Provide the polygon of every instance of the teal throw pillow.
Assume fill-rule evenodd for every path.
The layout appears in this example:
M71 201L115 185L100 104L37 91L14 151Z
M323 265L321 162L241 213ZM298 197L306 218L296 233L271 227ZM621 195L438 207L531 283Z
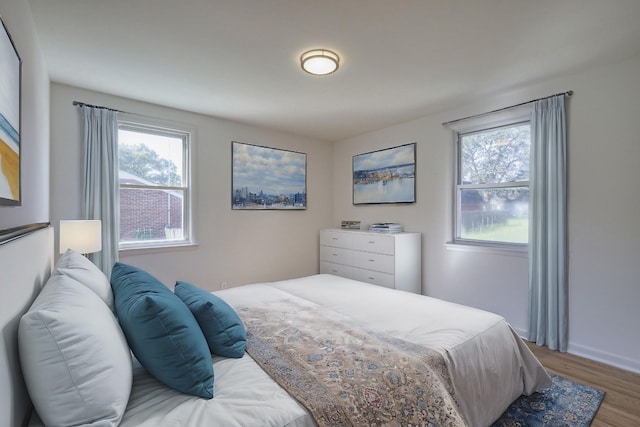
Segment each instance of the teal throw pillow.
M162 383L180 392L209 399L213 397L213 385L214 375L211 357L206 341L198 324L187 306L156 278L141 269L118 262L113 267L110 281L114 295L116 311L120 325L135 356L146 370Z
M174 292L189 308L195 317L203 332L212 353L225 357L240 358L244 355L246 343L246 332L243 324L236 312L222 299L189 283L177 281Z

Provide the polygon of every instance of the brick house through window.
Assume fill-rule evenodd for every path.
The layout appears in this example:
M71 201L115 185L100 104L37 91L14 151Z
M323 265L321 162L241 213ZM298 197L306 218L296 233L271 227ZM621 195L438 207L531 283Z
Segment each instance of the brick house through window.
M181 191L176 191L150 188L153 184L128 172L120 171L119 175L121 184L127 184L145 186L145 188L120 188L120 241L161 240L169 240L182 239L183 219L183 195Z

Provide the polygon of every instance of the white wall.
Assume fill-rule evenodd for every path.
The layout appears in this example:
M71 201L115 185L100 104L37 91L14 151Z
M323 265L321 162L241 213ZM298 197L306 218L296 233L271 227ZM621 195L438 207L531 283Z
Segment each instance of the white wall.
M60 219L80 218L81 208L83 150L81 140L82 128L78 109L71 104L75 100L138 114L184 123L196 128L196 137L193 156L195 195L195 229L198 246L192 248L136 252L124 251L120 253L120 260L146 269L172 288L176 280L188 281L214 291L225 281L229 286L290 278L318 273L318 229L331 225L333 208L332 187L332 144L220 119L116 97L53 83L51 89L52 150L51 155L52 181L52 221L55 226ZM308 206L305 211L235 211L231 209L231 141L236 141L303 152L307 154L307 184Z
M0 229L12 228L32 223L49 222L49 78L36 35L28 3L22 0L0 0L0 15L12 38L22 60L21 153L22 205L18 207L0 206ZM19 369L17 345L17 326L22 315L28 308L50 273L51 263L35 264L41 259L47 259L51 248L40 239L37 244L32 245L34 237L26 237L0 247L0 324L2 331L2 341L0 347L0 426L22 426L31 407ZM25 254L33 257L34 263L25 268ZM50 236L50 229L36 234Z
M637 125L640 113L640 56L622 62L545 82L521 90L489 97L484 101L444 113L430 116L335 143L334 155L334 223L347 219L365 222L390 221L404 223L406 230L423 232L423 293L500 313L521 333L527 331L527 259L523 256L510 256L497 252L450 250L444 243L450 239L453 171L453 141L451 133L441 123L569 90L576 91L568 102L569 220L569 272L570 310L569 351L640 372L640 331L640 311L637 307L640 297L640 199L637 186L640 181L640 139ZM353 206L351 200L351 163L352 155L417 141L417 203L409 205Z

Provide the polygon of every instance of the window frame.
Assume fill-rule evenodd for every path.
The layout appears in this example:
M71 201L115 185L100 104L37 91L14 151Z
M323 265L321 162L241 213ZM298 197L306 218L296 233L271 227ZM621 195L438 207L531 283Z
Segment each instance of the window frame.
M174 122L126 113L120 113L118 120L118 132L122 130L167 137L182 139L182 186L172 186L133 184L122 184L118 178L118 212L120 212L120 194L122 189L148 189L168 191L181 191L183 195L182 211L183 225L183 238L175 240L145 240L130 242L121 242L120 237L120 215L118 215L118 247L120 251L140 249L168 248L195 245L194 236L193 206L192 155L195 136L195 131L191 126ZM118 151L121 146L118 141ZM118 174L120 169L118 163Z
M453 132L454 158L452 194L452 213L451 238L447 245L454 247L474 247L490 249L497 249L516 252L523 252L528 250L529 243L521 243L461 238L462 211L461 206L461 195L463 189L489 189L526 187L530 189L530 175L528 181L518 181L502 183L478 184L461 184L462 155L461 150L461 140L465 136L490 131L496 129L521 125L525 123L530 123L531 107L526 105L497 113L475 116L469 119L464 119L449 125Z

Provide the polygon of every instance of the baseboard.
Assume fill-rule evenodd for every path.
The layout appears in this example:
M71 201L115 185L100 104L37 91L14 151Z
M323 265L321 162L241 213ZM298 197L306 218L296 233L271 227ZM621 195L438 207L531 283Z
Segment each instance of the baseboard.
M568 353L610 365L621 369L640 374L640 360L636 360L628 358L607 352L595 349L582 345L569 343L568 348Z
M528 331L523 329L517 328L513 328L519 336L523 339L527 340Z
M571 354L619 368L628 371L640 374L640 360L636 360L624 357L611 353L591 348L590 347L569 342L567 352ZM525 340L527 340L528 331L518 328L514 328L518 335Z

